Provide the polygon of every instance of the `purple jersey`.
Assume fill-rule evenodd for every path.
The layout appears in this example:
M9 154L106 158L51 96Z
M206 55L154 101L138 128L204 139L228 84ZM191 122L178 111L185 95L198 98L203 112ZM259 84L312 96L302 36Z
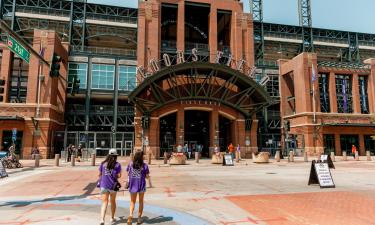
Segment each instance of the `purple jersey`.
M127 166L126 171L128 172L129 176L129 191L130 193L134 193L145 192L146 190L146 177L148 173L149 175L149 169L147 164L145 163L143 164L143 168L137 169L133 168L133 163L131 163Z
M104 188L106 189L113 190L114 185L118 175L119 174L121 173L121 164L117 162L116 163L114 169L110 170L106 168L106 163L100 165L99 170L102 175L101 174L100 184L100 188Z

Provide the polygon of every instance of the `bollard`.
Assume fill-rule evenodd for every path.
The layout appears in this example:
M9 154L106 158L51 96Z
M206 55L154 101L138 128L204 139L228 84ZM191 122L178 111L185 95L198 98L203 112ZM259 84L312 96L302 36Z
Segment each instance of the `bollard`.
M40 155L39 154L35 154L35 167L39 167L40 165Z
M152 155L151 152L148 152L148 165L151 165L151 159Z
M276 162L280 162L280 151L276 151L275 157L276 161Z
M167 152L164 152L164 164L167 164L168 162Z
M235 159L238 164L239 162L239 153L237 150L235 153Z
M355 151L355 160L358 161L359 161L359 156L358 151Z
M59 166L59 162L60 156L59 154L55 154L55 166L59 167L57 166Z
M342 152L343 160L343 161L347 161L347 155L346 151L344 151Z
M195 152L195 162L198 163L199 163L199 152Z
M71 166L75 166L75 158L74 154L72 154L71 159Z
M91 166L95 166L96 156L96 154L92 154L91 157Z
M252 159L254 163L256 161L256 157L254 152L252 152Z
M366 151L367 161L371 161L371 155L370 151Z
M308 162L308 155L306 151L304 153L304 162Z
M335 161L335 153L333 152L329 153L331 154L331 159L334 163Z
M294 153L295 152L291 151L290 150L289 155L290 162L294 162Z

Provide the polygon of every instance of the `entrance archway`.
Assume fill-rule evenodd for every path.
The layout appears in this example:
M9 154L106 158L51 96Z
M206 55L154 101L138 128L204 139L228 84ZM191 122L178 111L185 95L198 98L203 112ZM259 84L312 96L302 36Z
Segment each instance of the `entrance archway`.
M185 129L184 136L184 144L188 144L188 145L192 150L192 152L199 151L201 152L202 157L209 157L210 130L209 121L209 116L210 112L205 111L191 110L187 110L185 113L185 118L184 125Z
M226 151L227 149L227 148L232 141L231 123L233 123L229 119L221 115L219 115L219 145L220 151Z
M159 134L160 142L160 157L164 157L164 152L171 152L173 151L175 146L176 146L176 120L177 116L176 113L172 113L160 118L160 136Z

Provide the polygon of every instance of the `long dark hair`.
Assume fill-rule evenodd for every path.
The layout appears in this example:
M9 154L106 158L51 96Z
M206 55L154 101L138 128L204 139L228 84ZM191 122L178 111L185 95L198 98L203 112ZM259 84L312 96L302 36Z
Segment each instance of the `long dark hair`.
M136 169L140 169L142 168L144 163L143 158L143 151L137 151L134 156L133 163L133 168Z
M117 162L117 156L115 155L108 155L104 161L101 163L103 164L107 163L106 168L110 170L114 169Z

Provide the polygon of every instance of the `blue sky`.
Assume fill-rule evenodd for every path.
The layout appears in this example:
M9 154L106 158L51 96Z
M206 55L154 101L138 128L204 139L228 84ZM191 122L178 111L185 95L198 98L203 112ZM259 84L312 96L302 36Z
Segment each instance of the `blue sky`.
M373 13L375 8L375 0L311 0L312 4L312 16L313 26L316 27L340 30L361 32L368 33L375 33L375 13ZM298 0L263 0L264 6L264 21L268 22L285 24L298 25ZM138 0L88 0L89 2L130 7L137 7ZM243 1L245 5L245 11L249 12L248 0Z

